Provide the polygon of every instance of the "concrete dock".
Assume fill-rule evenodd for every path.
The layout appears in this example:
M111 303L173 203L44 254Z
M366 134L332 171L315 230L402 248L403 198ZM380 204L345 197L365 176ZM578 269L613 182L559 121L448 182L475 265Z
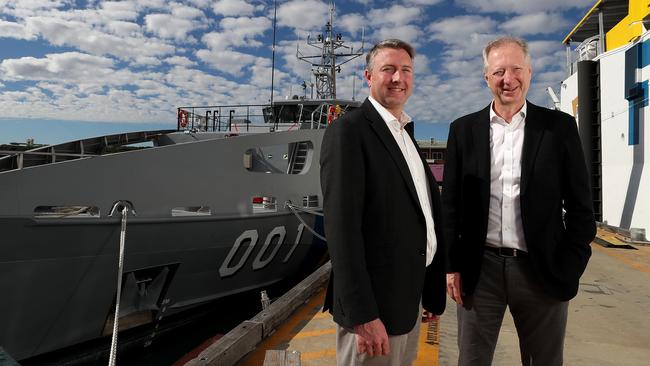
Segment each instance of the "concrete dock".
M565 348L565 364L575 366L599 365L608 366L632 366L649 365L650 355L650 246L632 245L606 245L609 233L599 230L599 244L592 243L593 255L582 279L577 297L571 301ZM323 287L257 345L251 347L252 351L234 364L241 366L263 366L268 350L282 350L301 360L299 365L306 366L335 365L335 327L330 315L321 312L324 293ZM456 344L456 304L448 300L447 309L436 327L426 323L421 324L421 341L416 365L456 365L458 352ZM516 331L511 316L506 312L497 347L493 364L499 366L521 365ZM209 362L200 364L222 365L226 363Z

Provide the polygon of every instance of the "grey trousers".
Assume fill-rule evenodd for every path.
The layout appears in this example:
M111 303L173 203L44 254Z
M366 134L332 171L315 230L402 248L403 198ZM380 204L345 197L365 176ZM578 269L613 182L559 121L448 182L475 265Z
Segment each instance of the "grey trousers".
M510 309L518 334L522 366L558 366L563 364L563 352L569 301L559 301L545 294L533 274L530 261L525 257L505 258L491 252L485 251L479 280L473 295L464 298L464 306L457 306L458 328L459 366L489 366L492 362L499 333L506 307Z
M418 314L418 320L412 330L408 334L393 336L389 335L390 353L385 356L379 356L369 357L366 353L358 355L356 345L356 338L353 332L337 324L336 357L338 366L406 366L411 365L417 356L421 314Z

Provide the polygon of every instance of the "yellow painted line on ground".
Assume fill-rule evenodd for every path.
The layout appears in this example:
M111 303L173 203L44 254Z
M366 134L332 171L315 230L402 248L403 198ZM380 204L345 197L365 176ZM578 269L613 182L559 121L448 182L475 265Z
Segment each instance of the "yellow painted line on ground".
M427 337L428 323L421 323L419 338L418 354L416 359L412 366L438 366L439 358L439 345L435 344L427 343Z
M320 311L312 317L314 318L312 319L330 318L332 318L332 315L328 312L324 312Z
M325 292L325 288L309 300L306 305L301 306L284 324L277 329L275 333L265 340L238 365L241 366L259 366L263 364L266 350L277 349L279 344L288 342L296 335L295 328L300 323L310 319L314 316L314 308L323 303Z
M336 355L336 349L334 348L329 348L331 349L326 349L317 351L305 352L301 353L301 361L311 361L326 358L330 358L335 359Z
M617 252L617 250L621 250L623 249L609 248L605 248L598 245L592 245L592 247L598 251L616 259L637 270L646 273L650 274L650 266L638 262L629 258L621 253ZM629 250L628 248L623 250Z
M294 336L293 335L293 340L297 339L301 339L311 337L315 337L324 335L328 335L335 334L336 332L336 328L334 327L332 328L324 329L320 330L306 331L301 331Z

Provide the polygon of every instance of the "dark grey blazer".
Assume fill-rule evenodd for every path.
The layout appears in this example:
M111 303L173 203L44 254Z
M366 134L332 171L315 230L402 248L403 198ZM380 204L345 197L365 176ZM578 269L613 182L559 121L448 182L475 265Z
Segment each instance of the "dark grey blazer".
M590 243L596 234L589 180L575 120L569 114L540 107L528 102L522 157L522 172L520 192L521 212L525 239L536 275L546 292L560 300L572 299L577 293L579 279L585 269L591 254ZM489 106L481 111L464 116L453 122L450 127L444 172L443 211L445 225L444 234L448 244L448 272L460 272L464 291L467 295L472 294L478 280L487 231L490 185Z
M438 249L432 264L425 268L426 238L426 225L407 163L387 126L371 103L367 99L360 108L347 113L330 125L325 134L321 151L321 181L323 193L325 231L332 264L332 271L325 306L333 315L335 321L342 326L350 328L377 318L382 320L390 335L406 334L416 324L420 298L426 310L440 315L445 309L444 247L438 186L424 160L425 169L431 190L432 208L435 222ZM411 122L408 134L414 142Z

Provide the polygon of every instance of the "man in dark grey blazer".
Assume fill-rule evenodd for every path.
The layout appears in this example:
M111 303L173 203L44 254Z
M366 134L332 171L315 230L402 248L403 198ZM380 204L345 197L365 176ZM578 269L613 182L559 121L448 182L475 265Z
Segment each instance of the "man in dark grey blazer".
M565 113L540 107L525 100L532 75L532 68L527 44L521 39L505 37L489 43L483 52L485 79L493 94L493 102L483 110L462 117L451 123L446 154L443 193L444 235L448 244L447 293L458 303L459 365L490 365L504 313L507 306L514 319L519 338L522 365L551 366L563 364L563 349L569 300L576 295L580 278L591 254L590 243L596 233L588 176L575 120Z
M321 153L321 178L324 202L325 231L332 264L332 272L324 308L332 313L337 326L337 364L342 365L410 365L416 356L419 331L420 305L433 314L442 314L445 304L444 243L442 239L440 201L437 184L421 155L413 136L413 124L403 108L412 91L414 50L411 46L400 40L386 40L376 45L367 55L365 76L371 95L359 108L344 115L329 126L324 136Z

